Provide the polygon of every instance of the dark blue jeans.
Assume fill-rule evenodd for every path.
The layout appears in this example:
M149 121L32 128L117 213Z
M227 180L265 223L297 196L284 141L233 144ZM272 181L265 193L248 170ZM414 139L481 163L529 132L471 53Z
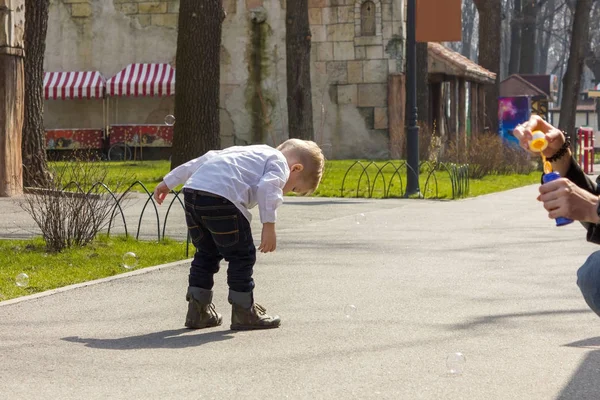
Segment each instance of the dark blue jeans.
M596 251L589 256L585 263L581 266L577 272L577 283L587 304L596 314L600 316L600 251Z
M211 290L214 284L213 275L219 271L220 261L224 258L229 264L227 272L227 282L230 289L239 292L250 292L254 289L253 269L256 259L256 250L252 236L250 224L237 207L228 200L222 197L208 193L184 189L185 211L187 224L191 240L196 249L189 276L189 286L193 286Z

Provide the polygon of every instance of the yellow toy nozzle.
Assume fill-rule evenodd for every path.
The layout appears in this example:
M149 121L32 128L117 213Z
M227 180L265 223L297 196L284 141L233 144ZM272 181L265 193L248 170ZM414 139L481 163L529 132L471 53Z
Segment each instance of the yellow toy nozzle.
M539 131L534 131L532 134L532 139L529 143L530 150L534 151L535 152L541 152L547 148L548 144L548 143L545 137L544 133L538 130Z

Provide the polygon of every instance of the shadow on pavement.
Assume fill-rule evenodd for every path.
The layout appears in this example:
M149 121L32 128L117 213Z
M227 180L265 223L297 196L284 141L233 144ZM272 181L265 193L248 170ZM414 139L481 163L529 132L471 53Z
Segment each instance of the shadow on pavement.
M570 380L557 397L556 400L595 400L600 399L600 363L600 337L594 337L571 343L564 345L568 347L595 349L587 353L577 369L573 374Z
M590 309L572 309L568 310L553 310L532 312L514 313L481 316L466 322L457 324L451 324L447 325L450 330L463 330L470 329L477 326L493 325L500 324L514 318L521 318L543 316L549 316L556 315L589 313Z
M217 331L205 332L197 334L181 335L184 333L196 332L193 330L182 328L183 329L168 330L141 335L121 338L108 339L82 338L75 336L62 338L62 340L75 343L81 343L88 347L100 349L121 350L142 349L170 348L175 349L200 346L207 343L233 339L232 331Z

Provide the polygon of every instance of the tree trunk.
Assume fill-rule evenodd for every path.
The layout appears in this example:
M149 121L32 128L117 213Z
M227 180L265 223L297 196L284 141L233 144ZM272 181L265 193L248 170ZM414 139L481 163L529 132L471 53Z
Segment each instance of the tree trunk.
M511 15L512 9L512 2L509 0L502 0L502 15L501 38L501 53L500 76L500 81L504 80L508 75L510 58L511 44L511 24L512 18L506 16Z
M531 0L525 0L523 4L522 11L521 43L519 70L520 74L533 74L534 72L536 42L536 12L535 3Z
M12 0L14 1L3 2L0 8L0 48L0 197L10 197L22 194L23 187L22 174L22 158L21 149L23 118L24 74L24 39L23 35L24 29L24 0Z
M220 54L222 23L225 16L221 0L181 0L179 16L176 63L177 73L175 103L175 115L176 119L173 142L171 165L172 169L211 150L220 148L219 96L220 92Z
M474 27L474 21L476 13L475 7L472 0L465 0L463 10L462 37L462 47L461 51L462 55L467 58L471 58L472 44L473 35Z
M24 66L25 74L24 121L22 139L23 178L25 187L45 187L49 184L50 175L48 171L45 138L45 133L43 117L44 97L44 90L43 86L44 72L43 68L48 18L49 0L25 0L25 62Z
M542 74L546 74L548 67L548 58L549 54L550 46L552 42L552 32L554 25L556 10L555 11L556 5L555 0L548 0L545 6L545 10L543 20L543 26L544 28L542 45L540 48L539 73Z
M478 61L480 65L492 72L496 73L496 81L494 85L485 85L485 100L486 104L484 122L484 129L488 128L492 132L498 132L498 102L499 92L501 41L501 0L474 0L479 13L479 52Z
M314 140L311 78L310 73L310 60L311 38L308 15L308 0L286 0L286 58L288 125L289 137L307 140Z
M570 50L567 69L563 78L563 99L560 112L559 129L574 135L576 124L576 110L579 94L584 63L585 51L587 47L592 0L578 0L576 5L574 17ZM571 142L575 145L575 139Z
M519 66L521 47L521 23L522 19L521 12L521 0L514 0L514 4L513 13L511 21L511 40L509 68L508 75L517 74L519 71Z

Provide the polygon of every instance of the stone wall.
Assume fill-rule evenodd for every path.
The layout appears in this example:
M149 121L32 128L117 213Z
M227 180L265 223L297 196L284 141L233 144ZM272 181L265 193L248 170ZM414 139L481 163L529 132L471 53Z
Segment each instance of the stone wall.
M328 144L329 157L387 157L387 74L397 70L402 56L402 30L403 0L377 0L376 36L360 37L360 8L363 0L308 0L313 44L311 49L315 138L322 144ZM287 138L285 58L285 0L222 0L227 16L224 22L221 55L221 129L223 146L261 141L274 145ZM51 0L45 67L46 71L98 70L108 79L131 63L175 63L179 0L146 1L136 0ZM119 107L111 98L110 117L112 123L161 123L164 115L173 112L173 98L151 99L119 99ZM101 108L89 102L47 101L45 121L48 128L65 128L88 127L101 121ZM91 115L82 117L87 106Z
M401 71L403 26L402 2L390 0L372 0L375 10L375 35L361 36L361 7L365 0L309 0L309 13L313 44L311 57L313 64L313 86L320 95L313 99L316 113L325 117L324 131L325 141L330 141L336 153L349 157L388 157L388 146L387 82L389 73Z

